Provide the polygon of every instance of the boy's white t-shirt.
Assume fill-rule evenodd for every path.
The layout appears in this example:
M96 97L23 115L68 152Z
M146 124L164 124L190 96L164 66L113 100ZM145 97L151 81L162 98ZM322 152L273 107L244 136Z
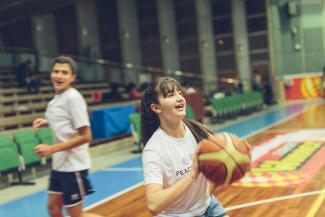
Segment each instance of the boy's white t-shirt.
M149 140L146 145L143 152L142 157L144 176L144 184L146 185L154 183L163 185L163 188L168 188L192 170L192 160L197 143L189 128L185 125L186 132L184 138L174 138L168 135L160 128L158 128ZM157 216L162 217L173 216L177 216L181 217L203 215L207 208L210 202L210 196L209 196L207 180L201 173L188 189L186 193L173 204Z
M75 88L70 88L64 92L60 94L56 94L52 100L48 104L45 114L46 119L48 120L49 126L53 132L55 143L60 143L68 140L80 134L77 129L84 126L90 126L90 123L87 108L86 102L82 96ZM88 169L90 168L89 143L86 143L69 150L57 152L52 155L52 169L57 171L68 172L78 171Z

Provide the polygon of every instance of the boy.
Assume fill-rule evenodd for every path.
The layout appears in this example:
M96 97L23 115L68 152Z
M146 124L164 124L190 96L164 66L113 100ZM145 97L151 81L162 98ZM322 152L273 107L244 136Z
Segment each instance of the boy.
M33 123L34 128L49 126L53 133L55 140L54 145L40 144L34 148L35 153L42 157L52 155L52 169L50 179L48 194L48 204L49 212L51 217L63 217L62 207L65 207L71 217L99 216L92 214L82 212L83 196L94 192L87 177L90 166L89 143L92 138L86 102L82 96L72 85L76 78L76 64L72 58L65 56L59 56L52 61L51 81L55 91L55 95L48 105L45 114L45 118L38 118Z

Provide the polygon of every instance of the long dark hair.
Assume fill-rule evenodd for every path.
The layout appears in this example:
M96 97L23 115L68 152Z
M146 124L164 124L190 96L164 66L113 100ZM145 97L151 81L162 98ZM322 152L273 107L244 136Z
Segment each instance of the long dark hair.
M181 86L178 81L170 77L160 77L157 81L153 83L145 90L144 95L141 102L141 127L142 135L141 135L144 146L153 134L160 126L160 122L157 114L151 110L151 104L159 104L158 97L161 95L166 97L168 93L173 92L177 89L177 90L181 90ZM204 126L196 121L192 121L184 119L184 122L189 128L193 134L197 142L204 138L207 138L211 132Z

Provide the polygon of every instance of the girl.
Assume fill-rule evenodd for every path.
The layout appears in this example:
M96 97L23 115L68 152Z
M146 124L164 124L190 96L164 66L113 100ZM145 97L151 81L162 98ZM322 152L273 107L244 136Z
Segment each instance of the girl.
M159 78L157 83L147 88L144 95L141 105L142 131L142 139L145 145L142 156L144 175L145 192L147 201L147 205L151 213L155 216L165 217L170 216L208 216L223 217L227 216L225 210L221 204L211 193L214 186L208 186L208 181L199 171L197 156L199 152L197 144L201 139L206 138L210 135L210 131L198 122L190 121L184 119L185 114L186 102L182 94L180 85L175 79L168 77Z

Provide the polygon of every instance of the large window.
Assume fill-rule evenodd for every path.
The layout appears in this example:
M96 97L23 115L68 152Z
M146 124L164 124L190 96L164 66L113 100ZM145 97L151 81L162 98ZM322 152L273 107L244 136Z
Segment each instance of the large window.
M122 62L121 47L119 31L118 22L117 8L117 4L116 0L109 0L111 1L103 0L97 0L97 14L99 34L100 42L101 46L101 50L103 58L116 62Z
M80 54L79 53L78 30L77 29L76 10L75 5L69 5L69 6L62 8L59 9L54 12L56 26L58 42L58 49L60 53L72 54L76 55Z
M140 42L142 57L142 64L146 66L150 66L160 68L162 68L161 56L160 35L159 30L158 13L157 8L156 1L146 0L138 0L137 3L138 10L139 26Z
M249 39L250 57L252 72L262 75L263 79L267 79L268 76L269 60L268 37L267 26L266 5L264 0L245 0L246 18L248 35Z
M179 44L180 66L182 71L193 73L200 73L200 64L199 57L198 38L196 18L195 5L194 0L174 0L175 11L175 15L177 30L177 35Z
M213 29L215 42L216 52L216 58L218 73L218 75L226 75L235 71L236 69L236 64L235 60L233 32L231 13L231 0L213 0L212 4Z

